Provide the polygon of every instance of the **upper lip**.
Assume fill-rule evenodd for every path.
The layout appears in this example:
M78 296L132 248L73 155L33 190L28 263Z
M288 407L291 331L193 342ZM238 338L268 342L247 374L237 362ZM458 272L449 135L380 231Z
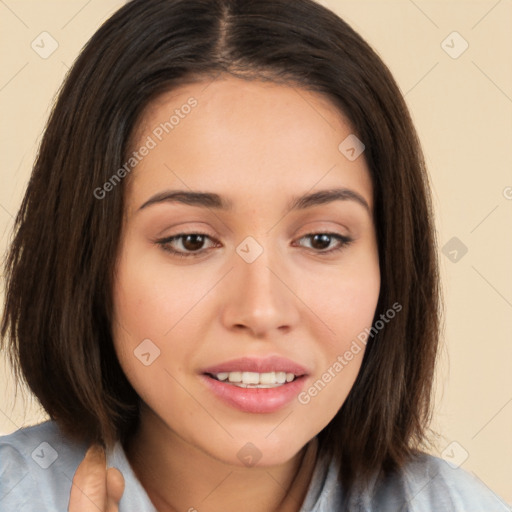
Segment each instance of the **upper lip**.
M254 372L258 373L281 372L292 373L297 376L306 375L308 372L306 368L299 364L291 360L278 356L271 356L269 357L261 358L245 357L234 359L203 369L202 373L216 374L226 372Z

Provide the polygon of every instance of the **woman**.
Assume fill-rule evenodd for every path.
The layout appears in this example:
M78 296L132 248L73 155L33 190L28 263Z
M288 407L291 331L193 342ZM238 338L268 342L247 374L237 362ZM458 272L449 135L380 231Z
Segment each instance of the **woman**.
M299 511L364 510L500 510L499 500L465 473L426 453L431 390L439 333L439 284L428 179L416 134L399 89L382 61L344 21L312 1L134 0L118 11L94 35L70 71L51 116L19 215L7 265L7 289L2 331L19 379L24 377L52 420L0 438L1 510L189 510Z

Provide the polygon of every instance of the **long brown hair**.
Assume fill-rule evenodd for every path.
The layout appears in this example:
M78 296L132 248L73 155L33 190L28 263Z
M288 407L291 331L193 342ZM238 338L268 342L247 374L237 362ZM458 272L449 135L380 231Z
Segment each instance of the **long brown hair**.
M122 223L124 182L117 185L100 201L94 193L126 162L131 136L144 110L156 96L186 82L225 73L249 80L256 79L283 83L325 94L347 119L366 147L364 154L373 181L374 211L381 271L381 287L375 321L396 301L404 307L398 316L370 339L357 380L338 414L318 435L320 449L335 454L341 481L348 490L356 479L400 468L425 441L431 413L431 396L440 325L440 296L433 214L427 173L415 129L399 89L386 66L366 42L337 15L310 0L132 0L105 22L88 42L66 78L47 125L29 183L15 223L15 235L6 259L6 302L1 326L2 348L7 347L18 380L25 380L53 420L74 440L97 440L109 446L133 433L138 418L139 397L125 377L114 352L111 332L113 275Z

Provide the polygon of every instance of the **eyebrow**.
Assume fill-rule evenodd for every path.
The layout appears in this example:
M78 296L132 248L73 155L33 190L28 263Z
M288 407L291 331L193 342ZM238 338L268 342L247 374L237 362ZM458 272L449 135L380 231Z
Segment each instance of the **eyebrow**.
M178 190L174 191L164 191L156 194L150 198L140 206L139 211L152 205L164 203L175 202L188 205L218 210L233 211L233 202L215 193ZM369 205L362 195L353 190L345 188L335 188L302 195L297 197L293 197L288 204L288 211L301 210L324 204L330 203L334 201L353 201L360 205L371 215L371 211Z

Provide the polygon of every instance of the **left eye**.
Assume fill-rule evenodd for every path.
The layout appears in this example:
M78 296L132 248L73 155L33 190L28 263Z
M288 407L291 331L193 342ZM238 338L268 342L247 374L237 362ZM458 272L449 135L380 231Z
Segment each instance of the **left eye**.
M199 233L182 233L157 241L164 251L180 257L193 257L200 256L208 250L220 244L207 234ZM298 240L311 239L311 244L310 249L319 254L329 254L340 250L347 246L353 241L351 238L335 233L312 233L302 237ZM204 248L205 242L208 239L214 241L210 247ZM334 247L330 247L333 241L339 242ZM182 246L177 248L176 243Z
M315 233L303 236L300 240L307 239L311 240L312 249L316 250L320 253L331 253L342 249L347 246L352 242L351 238L335 233ZM331 244L333 240L337 241L338 245L330 248L326 250Z

